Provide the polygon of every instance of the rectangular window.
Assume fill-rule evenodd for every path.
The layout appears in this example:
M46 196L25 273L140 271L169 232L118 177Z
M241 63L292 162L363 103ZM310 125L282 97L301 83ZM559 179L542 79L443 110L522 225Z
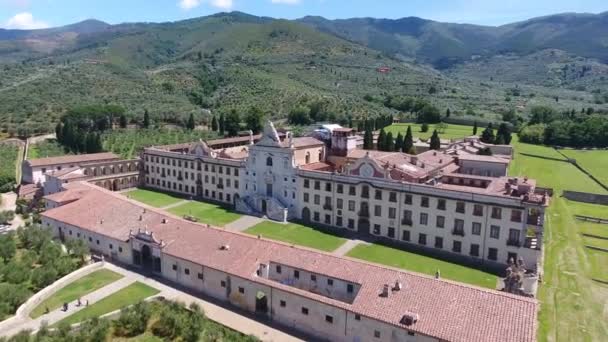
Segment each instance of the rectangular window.
M176 271L177 269L177 264L173 264L172 266L172 270Z
M341 227L343 224L343 218L341 216L337 216L336 219L336 225Z
M520 236L520 230L516 229L509 229L509 235L507 243L507 245L514 246L519 246Z
M320 203L320 195L316 194L314 196L314 203L315 205L319 205Z
M420 232L419 237L418 243L422 245L426 245L426 234L421 233Z
M389 202L391 202L396 203L397 201L397 196L395 192L390 192L389 195Z
M473 215L476 216L483 216L483 206L478 204L475 204L474 206Z
M311 281L316 282L316 275L312 274L311 275L310 277Z
M429 206L429 198L427 197L421 197L421 207L424 207L428 208Z
M519 210L512 210L511 215L511 221L514 222L521 222L522 220L522 212Z
M368 186L364 186L362 187L361 196L363 198L369 198L369 188Z
M351 284L347 284L347 293L352 293L354 290L354 286Z
M360 321L361 320L361 316L359 314L355 314L355 320Z
M203 273L199 273L198 272L197 277L199 280L204 280L204 276Z
M276 273L279 273L279 275L282 271L282 269L280 265L276 265Z
M452 251L457 253L461 253L462 243L461 241L453 241L453 246Z
M299 270L294 270L294 278L299 279Z
M404 241L408 241L409 243L410 239L410 231L406 230L405 229L402 233L402 240Z
M423 225L427 225L428 223L428 214L424 213L421 213L420 216L420 224Z
M439 228L444 228L445 226L445 217L443 216L437 216L436 219L436 226Z
M500 227L498 226L492 225L490 229L490 237L495 239L499 239L500 235Z
M478 257L479 255L479 245L477 244L471 244L470 249L470 255L473 256Z
M378 200L382 200L382 191L380 190L375 190L375 199Z
M348 219L348 228L350 229L354 229L355 225L355 223L354 219Z
M331 187L332 189L331 183L327 182L326 184L325 182L325 191L330 192L332 191Z
M374 332L374 337L376 338L380 338L381 336L380 331L376 330Z
M354 213L355 209L356 204L354 200L349 200L348 203L348 209L349 211L353 211Z
M319 212L316 212L316 210L313 214L313 220L317 222L320 221L320 216Z
M326 314L325 319L326 322L331 324L332 322L333 324L333 317L329 315L327 315Z
M491 260L497 260L497 249L495 248L489 248L488 251L488 259Z
M374 224L373 230L373 234L379 235L381 232L381 228L379 224Z
M314 184L314 189L316 190L320 190L320 181L315 181Z
M481 223L477 222L473 222L472 225L472 235L481 235Z
M459 213L465 213L465 203L463 202L457 202L456 205L456 212Z
M303 201L306 203L310 202L309 201L309 195L308 193L304 193L303 196Z
M389 227L388 230L388 237L391 238L395 238L395 228L391 227Z
M437 202L437 209L440 210L446 210L446 200L444 199L438 199Z
M382 214L381 206L379 205L375 205L374 208L374 215L378 217L380 217Z
M343 192L343 185L341 184L337 184L337 187L336 192L342 194Z
M280 306L282 307L286 307L286 301L282 300L280 300Z
M491 216L493 219L501 219L502 217L502 209L498 207L492 207L492 211Z
M412 211L410 210L404 210L403 213L402 222L400 222L404 225L412 226Z
M455 219L454 223L454 227L453 234L458 235L464 236L464 220L460 219Z
M435 237L435 243L434 247L437 248L442 249L443 247L443 238L441 237Z
M396 208L389 208L389 219L395 219L396 217Z
M325 214L325 216L324 223L328 225L332 224L331 223L331 215L327 214Z
M354 196L356 196L356 188L354 186L350 186L349 189L349 195Z
M190 270L187 268L185 268L184 271L185 274L188 275L190 274Z
M337 209L343 209L343 200L342 198L338 198L336 204Z
M405 204L407 204L411 205L412 203L412 195L408 194L406 194L405 197Z
M309 311L308 308L304 307L301 308L301 313L304 315L308 315Z

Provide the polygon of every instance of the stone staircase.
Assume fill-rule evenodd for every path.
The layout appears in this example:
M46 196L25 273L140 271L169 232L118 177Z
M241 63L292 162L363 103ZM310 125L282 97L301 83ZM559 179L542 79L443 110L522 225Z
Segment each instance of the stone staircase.
M291 213L286 205L276 198L271 198L257 195L240 198L236 201L236 210L242 213L249 215L261 217L265 216L270 219L281 222L286 222L286 220L291 218ZM261 204L263 200L266 200L266 212L262 212Z

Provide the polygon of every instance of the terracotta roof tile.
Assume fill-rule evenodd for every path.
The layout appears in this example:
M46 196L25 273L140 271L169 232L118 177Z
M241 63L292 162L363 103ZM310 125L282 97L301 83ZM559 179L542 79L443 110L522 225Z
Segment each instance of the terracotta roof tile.
M31 166L37 166L35 167L52 165L71 164L71 163L76 164L98 161L110 160L115 159L119 159L119 156L113 153L105 152L103 153L88 154L76 155L70 155L64 156L43 158L27 160L25 161Z

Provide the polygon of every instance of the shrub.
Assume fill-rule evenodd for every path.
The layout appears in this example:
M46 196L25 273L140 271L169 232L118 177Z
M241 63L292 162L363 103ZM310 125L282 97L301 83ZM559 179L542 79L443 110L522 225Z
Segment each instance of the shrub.
M519 133L519 140L522 142L536 144L543 144L544 140L544 136L545 126L544 124L537 124L533 125L526 126L521 129Z

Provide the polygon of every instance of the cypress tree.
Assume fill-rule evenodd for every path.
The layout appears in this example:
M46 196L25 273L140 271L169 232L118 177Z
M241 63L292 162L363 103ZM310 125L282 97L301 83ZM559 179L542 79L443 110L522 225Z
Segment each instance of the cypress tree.
M149 128L150 126L150 120L149 113L147 109L145 109L143 123L143 128Z
M395 141L394 141L392 132L388 132L385 139L386 139L385 144L386 151L390 151L391 152L395 151Z
M403 142L402 151L402 152L407 153L412 153L413 151L413 137L411 127L409 125Z
M218 121L216 116L214 115L212 118L211 127L212 131L218 131Z
M401 132L399 132L396 139L395 144L395 151L399 152L402 151L403 148L404 138Z
M126 128L127 126L127 119L125 115L123 114L122 114L119 119L119 127L122 128Z
M385 129L381 129L377 140L377 150L382 151L386 151L386 134L384 130Z
M434 130L434 131L430 139L430 149L435 150L439 150L441 146L440 139L437 130Z
M446 117L450 117L451 113L450 109L448 108L447 107L446 113Z
M363 148L367 150L372 150L373 148L373 134L371 130L366 130L364 134L364 144Z
M473 131L473 135L477 135L478 127L477 121L474 122Z
M495 138L491 122L486 129L482 132L481 138L480 140L485 143L491 144L494 143L495 139Z
M186 128L190 130L194 130L195 126L195 122L194 120L193 113L191 113L186 125Z
M224 135L225 129L225 117L223 113L220 116L220 118L218 124L219 131L221 135Z
M510 144L512 138L511 133L511 131L509 127L506 123L501 123L499 126L496 136L496 144Z
M55 128L56 138L56 140L60 143L62 143L63 137L62 125L61 122L58 122Z

